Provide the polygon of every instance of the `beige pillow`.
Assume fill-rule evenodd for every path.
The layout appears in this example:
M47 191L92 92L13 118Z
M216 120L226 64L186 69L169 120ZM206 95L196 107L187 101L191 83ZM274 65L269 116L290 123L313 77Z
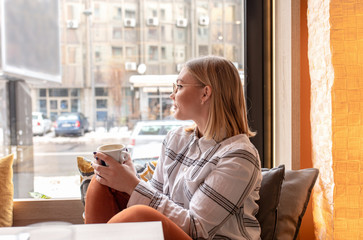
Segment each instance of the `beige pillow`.
M12 167L14 154L10 154L10 155L0 158L0 183L1 181L0 188L0 227L8 227L12 226L13 220L13 197L14 193L13 184L13 169Z
M282 184L281 194L280 199L280 205L278 209L278 219L276 232L275 239L279 240L290 239L297 239L301 222L306 210L310 197L312 190L314 186L320 170L313 168L308 169L294 170L285 170L285 178Z

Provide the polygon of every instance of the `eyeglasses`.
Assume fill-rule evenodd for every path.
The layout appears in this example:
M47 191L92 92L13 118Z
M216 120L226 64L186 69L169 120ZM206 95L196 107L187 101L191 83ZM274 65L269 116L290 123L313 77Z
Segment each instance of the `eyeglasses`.
M174 94L183 87L188 86L198 86L202 87L205 85L199 84L186 84L188 83L183 84L179 84L173 83L173 90L172 94Z

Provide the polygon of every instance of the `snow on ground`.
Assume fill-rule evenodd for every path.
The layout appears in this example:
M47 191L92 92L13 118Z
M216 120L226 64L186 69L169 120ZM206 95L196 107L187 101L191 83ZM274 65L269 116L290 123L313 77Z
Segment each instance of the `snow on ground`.
M68 176L46 177L34 177L34 192L37 192L43 194L52 198L81 198L80 189L80 175L76 176Z
M83 142L90 142L108 139L123 139L127 138L127 140L130 136L131 132L127 127L114 127L116 128L112 128L108 131L104 128L97 128L96 131L88 132L83 136L75 137L55 137L54 135L54 131L49 133L44 136L34 136L33 138L33 142L36 143L45 143L49 142L56 143L67 143L78 142L76 143Z

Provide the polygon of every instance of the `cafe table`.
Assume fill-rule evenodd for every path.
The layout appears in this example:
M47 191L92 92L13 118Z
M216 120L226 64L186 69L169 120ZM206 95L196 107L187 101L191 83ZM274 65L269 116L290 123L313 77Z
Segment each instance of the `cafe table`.
M74 237L67 237L67 240L98 240L102 239L109 240L118 240L122 239L133 240L164 240L161 222L140 222L136 223L124 223L102 224L76 224L62 225L63 230L70 230ZM25 227L8 227L0 228L0 240L31 240L35 238L29 237L29 232L31 233L38 227L30 226ZM46 228L43 224L42 228L46 229L38 239L40 240L53 239L61 239L59 234L52 230L52 228Z

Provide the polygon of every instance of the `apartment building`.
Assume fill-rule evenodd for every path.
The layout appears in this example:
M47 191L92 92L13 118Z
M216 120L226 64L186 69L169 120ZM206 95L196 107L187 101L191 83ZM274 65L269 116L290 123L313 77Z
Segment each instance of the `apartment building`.
M31 86L33 110L44 112L54 120L63 112L83 112L94 127L130 125L136 120L163 119L169 115L171 86L184 62L191 58L210 54L224 56L233 61L242 73L244 64L243 0L237 0L152 0L60 0L61 16L60 22L61 35L62 84L46 83Z

